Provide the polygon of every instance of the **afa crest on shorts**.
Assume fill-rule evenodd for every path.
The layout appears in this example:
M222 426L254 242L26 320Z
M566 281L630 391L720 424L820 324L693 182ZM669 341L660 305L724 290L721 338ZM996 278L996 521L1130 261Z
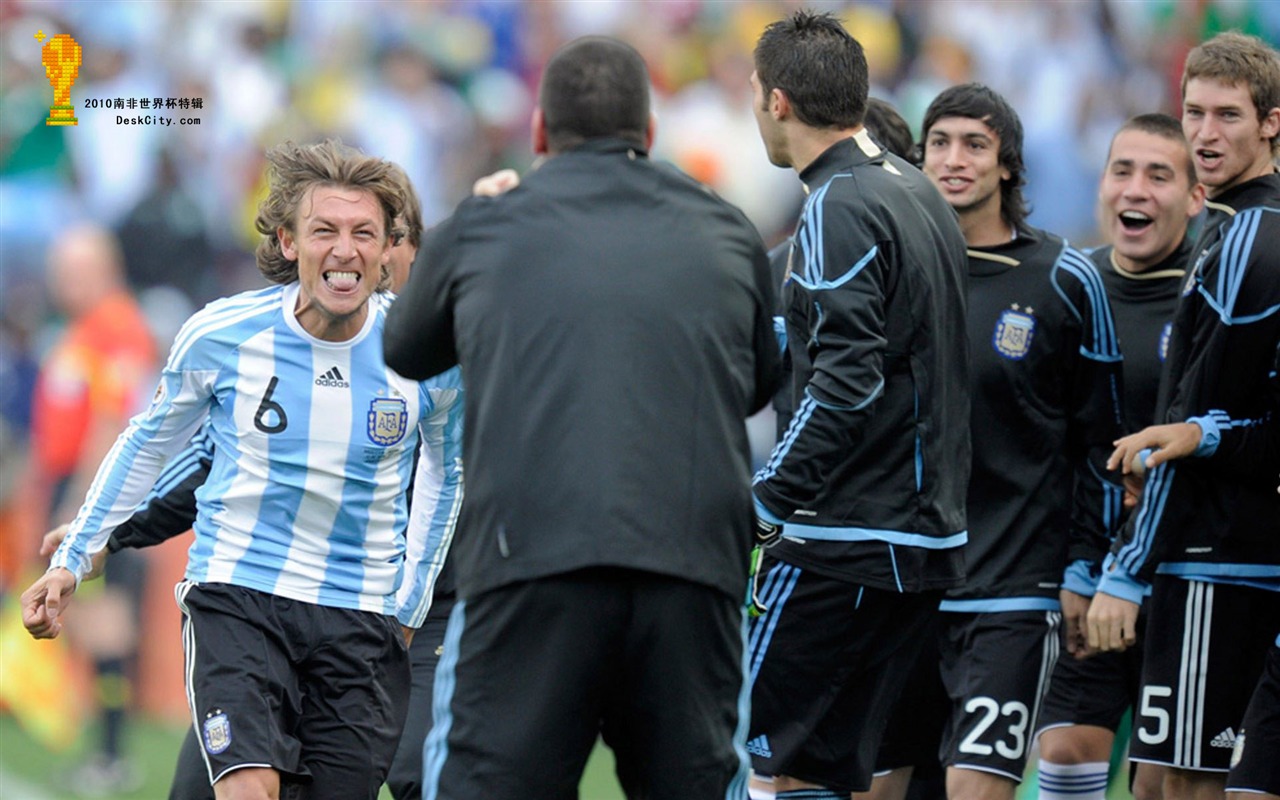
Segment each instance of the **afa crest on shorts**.
M368 415L367 432L370 440L379 445L390 446L400 442L406 435L408 428L407 402L402 398L376 398L371 403Z
M1036 322L1030 307L1024 311L1019 308L1017 303L1002 312L995 327L992 342L995 349L1000 355L1013 360L1020 360L1028 354L1035 330Z
M210 714L203 723L203 731L204 745L207 752L215 755L221 753L227 749L231 742L231 730L229 720L226 714L218 708L214 713Z

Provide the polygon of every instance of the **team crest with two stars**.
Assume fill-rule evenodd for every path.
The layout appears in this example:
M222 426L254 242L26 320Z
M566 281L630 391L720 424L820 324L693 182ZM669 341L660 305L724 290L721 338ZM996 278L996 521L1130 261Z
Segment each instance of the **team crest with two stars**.
M203 724L204 742L207 752L214 755L224 752L231 744L231 731L228 716L220 709L215 709L215 711L208 714Z
M1003 311L998 319L993 336L993 346L1000 355L1013 360L1020 360L1028 354L1033 337L1036 323L1032 307L1027 307L1024 312L1015 302L1010 308Z
M369 437L374 443L385 446L391 446L401 441L406 435L408 428L407 404L403 398L377 398L371 402L368 418L367 432Z

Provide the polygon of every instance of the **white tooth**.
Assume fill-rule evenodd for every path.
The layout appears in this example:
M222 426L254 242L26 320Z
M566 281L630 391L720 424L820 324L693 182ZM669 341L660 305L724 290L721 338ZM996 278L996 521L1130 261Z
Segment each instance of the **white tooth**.
M1122 218L1140 221L1150 221L1151 217L1140 212L1126 210L1119 214Z

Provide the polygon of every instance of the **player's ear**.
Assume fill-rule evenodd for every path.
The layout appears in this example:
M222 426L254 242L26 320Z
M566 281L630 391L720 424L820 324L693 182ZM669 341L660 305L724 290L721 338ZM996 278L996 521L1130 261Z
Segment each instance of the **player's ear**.
M1280 107L1272 107L1265 116L1261 117L1261 133L1262 137L1270 140L1280 134Z
M651 150L656 134L656 115L651 113L649 116L648 123L646 128L644 141L646 150Z
M1202 183L1196 182L1191 189L1191 201L1188 210L1188 219L1193 218L1198 215L1203 208L1206 197L1206 191L1205 187Z
M544 113L540 107L535 107L531 119L531 131L532 147L535 154L540 155L545 155L549 153L548 149L545 119Z
M281 251L285 258L291 261L298 261L297 247L292 232L283 226L277 228L276 234L281 246Z
M776 87L770 90L768 105L771 114L774 119L778 121L782 121L791 115L790 100L782 89Z

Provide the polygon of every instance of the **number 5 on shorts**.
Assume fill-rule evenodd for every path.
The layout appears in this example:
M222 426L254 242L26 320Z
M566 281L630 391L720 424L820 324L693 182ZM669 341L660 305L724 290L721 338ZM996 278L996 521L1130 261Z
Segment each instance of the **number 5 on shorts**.
M1144 686L1139 711L1139 717L1155 719L1156 727L1154 732L1149 731L1145 724L1137 728L1137 734L1141 742L1147 745L1156 745L1165 741L1168 737L1170 729L1170 717L1167 710L1157 707L1152 702L1153 698L1167 698L1173 695L1172 687L1156 685Z

